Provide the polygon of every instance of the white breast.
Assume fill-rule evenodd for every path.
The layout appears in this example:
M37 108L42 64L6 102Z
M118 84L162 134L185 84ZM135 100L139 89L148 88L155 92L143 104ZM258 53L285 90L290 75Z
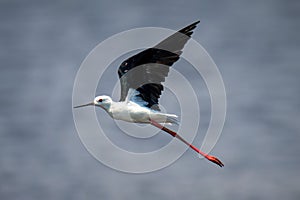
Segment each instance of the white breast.
M110 110L111 114L111 115L114 119L126 121L130 122L145 123L149 123L149 117L151 113L151 110L147 108L141 106L131 101L127 102L117 102L111 106Z

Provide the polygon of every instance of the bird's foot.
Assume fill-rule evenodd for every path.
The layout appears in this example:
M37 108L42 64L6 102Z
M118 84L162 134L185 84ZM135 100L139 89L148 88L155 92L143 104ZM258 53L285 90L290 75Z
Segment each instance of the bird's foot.
M221 167L224 167L224 164L217 158L213 156L207 155L206 154L205 158L214 163Z

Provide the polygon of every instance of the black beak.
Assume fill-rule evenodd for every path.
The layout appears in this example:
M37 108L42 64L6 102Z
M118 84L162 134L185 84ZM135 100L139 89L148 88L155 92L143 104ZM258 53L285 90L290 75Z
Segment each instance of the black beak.
M90 103L86 104L73 107L74 108L78 108L88 106L94 105L93 101L92 103Z

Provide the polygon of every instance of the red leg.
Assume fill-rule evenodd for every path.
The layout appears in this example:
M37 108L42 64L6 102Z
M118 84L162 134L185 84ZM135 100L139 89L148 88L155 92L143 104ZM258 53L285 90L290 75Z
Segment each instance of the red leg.
M156 127L168 133L174 137L175 137L180 140L187 145L192 149L203 156L208 160L220 166L221 167L225 166L224 165L219 159L215 157L205 153L201 151L197 148L191 144L189 143L183 138L175 132L165 127L153 120L150 120L151 124Z

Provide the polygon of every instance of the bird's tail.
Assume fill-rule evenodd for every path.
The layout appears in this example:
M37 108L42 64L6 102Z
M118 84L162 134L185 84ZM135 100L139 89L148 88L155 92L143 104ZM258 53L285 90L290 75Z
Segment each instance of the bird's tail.
M159 113L154 113L149 117L153 120L159 123L164 124L171 125L176 124L174 125L179 125L178 116L173 114Z
M178 116L173 114L167 114L166 117L166 123L175 124L175 125L179 125L179 123Z

